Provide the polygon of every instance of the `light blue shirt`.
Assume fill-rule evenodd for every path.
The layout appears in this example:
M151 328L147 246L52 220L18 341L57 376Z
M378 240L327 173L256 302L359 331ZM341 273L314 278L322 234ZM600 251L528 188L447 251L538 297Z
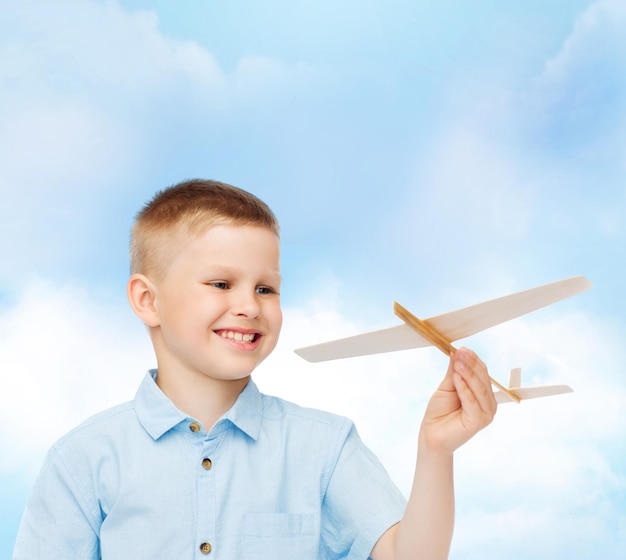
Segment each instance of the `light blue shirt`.
M200 423L177 409L155 384L156 371L146 375L134 400L94 416L62 438L50 450L23 515L13 556L14 560L76 560L91 559L118 560L272 560L367 559L377 539L402 516L406 502L375 456L363 445L351 420L328 413L304 408L260 392L251 380L231 409L206 433Z

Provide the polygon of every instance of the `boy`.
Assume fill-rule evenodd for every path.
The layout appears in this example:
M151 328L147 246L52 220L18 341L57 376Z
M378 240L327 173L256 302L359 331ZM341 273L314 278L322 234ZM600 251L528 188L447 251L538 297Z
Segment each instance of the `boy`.
M268 207L254 196L233 186L193 179L160 192L138 215L131 239L131 275L127 288L130 305L149 331L157 359L157 369L147 373L134 400L94 416L60 440L49 453L25 511L14 552L14 560L92 559L119 560L132 559L297 560L346 558L364 560L447 558L452 534L454 511L452 452L493 419L496 406L485 365L469 350L461 349L451 359L446 376L429 403L419 433L415 478L408 505L375 457L362 444L350 420L260 394L250 377L253 370L275 347L281 326L278 222Z

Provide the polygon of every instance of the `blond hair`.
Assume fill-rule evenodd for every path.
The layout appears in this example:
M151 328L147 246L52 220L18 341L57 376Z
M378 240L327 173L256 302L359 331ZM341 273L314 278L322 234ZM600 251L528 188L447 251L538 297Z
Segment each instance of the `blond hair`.
M264 227L279 235L279 225L275 216L268 206L258 198L245 190L223 183L210 180L194 179L179 183L156 193L137 215L132 230L130 248L131 273L152 274L159 275L164 273L176 249L176 243L200 234L215 225L247 225Z

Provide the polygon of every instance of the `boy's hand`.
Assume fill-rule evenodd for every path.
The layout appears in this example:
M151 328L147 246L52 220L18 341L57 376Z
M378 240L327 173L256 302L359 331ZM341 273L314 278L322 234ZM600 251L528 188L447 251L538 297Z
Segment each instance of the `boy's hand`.
M451 355L448 370L443 381L429 401L420 430L419 444L422 449L442 453L451 453L468 440L493 420L497 407L486 366L470 349L462 348Z

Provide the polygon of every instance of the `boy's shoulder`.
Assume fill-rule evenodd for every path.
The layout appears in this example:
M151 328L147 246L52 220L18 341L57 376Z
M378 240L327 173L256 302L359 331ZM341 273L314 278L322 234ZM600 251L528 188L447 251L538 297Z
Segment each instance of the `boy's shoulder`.
M294 402L279 397L261 393L263 405L263 419L271 421L292 421L327 426L332 429L349 429L352 425L352 421L347 417L320 409L300 405Z
M128 401L111 407L96 413L81 422L68 432L57 440L54 446L56 448L74 444L80 445L82 440L91 440L99 434L106 435L128 430L129 426L136 422L136 417L134 403L133 401Z

